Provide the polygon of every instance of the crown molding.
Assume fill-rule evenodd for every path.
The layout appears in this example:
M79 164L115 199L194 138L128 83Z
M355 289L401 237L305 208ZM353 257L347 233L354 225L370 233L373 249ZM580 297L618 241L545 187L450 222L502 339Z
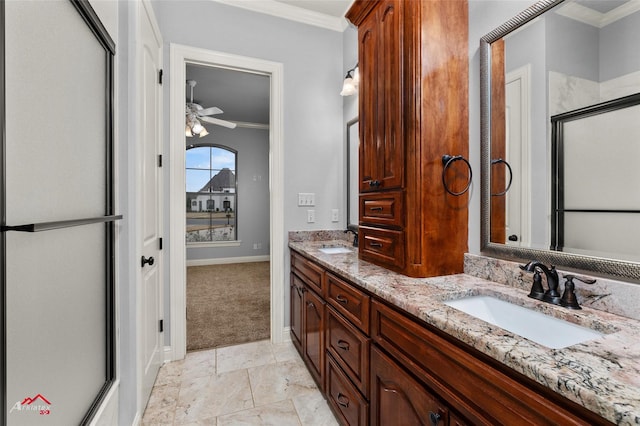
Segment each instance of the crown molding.
M576 3L569 2L562 6L557 11L557 13L566 17L588 24L597 28L602 28L639 10L640 10L640 1L630 1L606 13L602 13Z
M342 32L347 28L348 24L347 20L343 17L336 17L283 3L272 0L210 0L223 4L273 16L315 26L335 31Z

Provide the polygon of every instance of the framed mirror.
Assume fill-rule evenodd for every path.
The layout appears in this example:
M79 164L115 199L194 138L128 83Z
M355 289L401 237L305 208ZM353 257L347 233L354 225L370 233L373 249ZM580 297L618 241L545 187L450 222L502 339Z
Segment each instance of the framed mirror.
M359 222L359 162L358 158L359 146L359 133L358 116L348 122L346 128L347 169L346 173L347 179L347 229L352 229L357 231Z
M481 39L481 78L482 198L481 247L483 254L520 261L535 259L562 267L640 281L640 174L636 165L640 154L640 61L640 2L636 0L605 1L579 0L544 0L535 4Z

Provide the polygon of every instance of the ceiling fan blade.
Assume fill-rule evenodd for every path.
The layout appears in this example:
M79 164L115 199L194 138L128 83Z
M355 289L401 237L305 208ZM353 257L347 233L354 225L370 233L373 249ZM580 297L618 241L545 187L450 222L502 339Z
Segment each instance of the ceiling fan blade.
M206 116L202 116L198 118L202 121L217 125L218 125L232 129L236 128L236 123L211 117Z
M198 109L198 111L197 111L199 115L214 115L223 113L223 112L220 108L216 107L209 107L211 108L202 109Z

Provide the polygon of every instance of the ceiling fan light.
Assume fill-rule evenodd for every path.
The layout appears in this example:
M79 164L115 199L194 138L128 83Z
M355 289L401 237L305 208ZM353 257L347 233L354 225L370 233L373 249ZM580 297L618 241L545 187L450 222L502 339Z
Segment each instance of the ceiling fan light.
M203 137L209 134L209 133L202 125L201 128L202 126L202 130L199 134L199 137Z
M191 128L191 131L195 134L200 134L204 129L204 127L196 120L193 124Z
M186 137L193 137L193 133L192 135L191 129L189 125L187 125L185 129L185 133Z

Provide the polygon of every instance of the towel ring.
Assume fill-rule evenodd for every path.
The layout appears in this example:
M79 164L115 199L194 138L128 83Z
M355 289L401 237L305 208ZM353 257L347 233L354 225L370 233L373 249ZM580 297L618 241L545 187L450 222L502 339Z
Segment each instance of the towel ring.
M442 182L445 189L449 194L456 196L462 195L467 192L471 184L472 180L472 169L470 164L468 160L461 155L453 156L446 154L442 156L442 162L444 166L442 173ZM459 192L455 192L450 189L447 184L446 179L446 171L454 162L460 160L462 160L466 164L468 168L468 181L464 189Z
M499 193L491 194L491 196L501 196L506 194L510 188L512 183L513 178L513 174L512 169L507 161L501 158L491 160L491 165L502 163L505 165L509 172L509 180L505 190L504 191Z

